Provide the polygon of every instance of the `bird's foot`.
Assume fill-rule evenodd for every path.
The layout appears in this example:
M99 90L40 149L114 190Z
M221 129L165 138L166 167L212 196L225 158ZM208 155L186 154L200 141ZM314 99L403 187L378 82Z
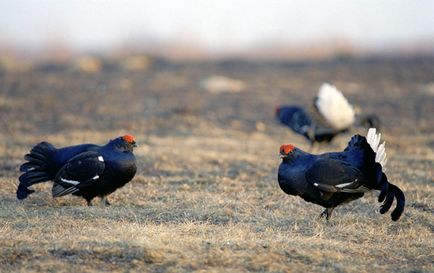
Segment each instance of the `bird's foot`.
M101 203L105 205L106 206L110 206L111 204L106 196L101 198Z
M87 206L92 206L92 200L86 200L87 202Z
M325 217L328 222L331 217L332 213L334 209L335 208L327 208L320 214L320 218Z

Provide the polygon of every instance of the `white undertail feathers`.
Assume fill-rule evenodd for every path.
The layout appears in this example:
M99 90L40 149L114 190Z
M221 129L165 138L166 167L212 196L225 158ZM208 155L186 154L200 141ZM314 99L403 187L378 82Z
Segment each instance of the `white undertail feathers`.
M336 87L325 82L321 87L318 94L316 99L315 104L319 112L332 127L337 130L341 130L345 129L349 127L354 123L355 117L355 111L353 107Z
M376 128L370 128L366 137L368 143L376 154L375 159L375 161L381 164L382 168L385 168L387 161L387 156L385 148L385 140L384 142L380 144L381 137L381 133L376 134Z

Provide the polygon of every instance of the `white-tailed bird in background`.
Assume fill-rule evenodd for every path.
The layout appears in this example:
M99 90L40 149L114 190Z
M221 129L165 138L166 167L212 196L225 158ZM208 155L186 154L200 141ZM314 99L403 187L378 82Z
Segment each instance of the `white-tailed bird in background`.
M336 87L325 82L320 88L316 97L314 98L313 105L307 109L297 106L280 106L276 107L276 117L281 123L286 125L295 132L303 136L309 141L312 147L316 143L324 142L329 143L337 135L348 131L356 122L356 112L354 108ZM379 127L379 119L374 115L367 115L359 118L358 125L362 125L368 127Z

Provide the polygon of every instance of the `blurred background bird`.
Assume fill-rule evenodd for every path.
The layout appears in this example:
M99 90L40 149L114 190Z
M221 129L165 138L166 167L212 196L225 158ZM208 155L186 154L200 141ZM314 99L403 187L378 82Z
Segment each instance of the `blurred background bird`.
M336 135L347 132L353 126L363 126L367 128L375 127L379 129L380 123L379 118L373 114L356 116L356 110L336 87L325 82L320 88L318 94L314 99L312 105L307 108L296 106L284 105L276 107L275 111L276 117L279 122L289 127L292 131L305 137L313 147L315 143L330 143Z
M389 210L395 198L397 204L391 215L392 221L397 221L403 212L405 204L405 197L403 191L393 184L389 183L384 170L387 160L384 142L380 144L381 134L376 134L376 129L370 128L367 137L354 135L343 152L335 152L316 155L305 152L289 144L280 146L280 156L282 160L278 172L278 181L281 188L285 193L302 197L305 201L317 204L326 208L321 215L329 220L335 207L362 197L367 192L373 190L379 190L380 194L378 198L379 203L384 201L379 213L383 214Z
M133 135L125 135L109 141L106 145L100 146L93 144L84 144L56 149L52 144L46 142L42 142L33 147L30 152L24 157L27 162L21 165L20 171L24 172L19 178L20 182L16 193L18 199L22 200L35 191L29 188L30 186L51 180L54 182L52 189L52 197L58 197L70 194L83 197L89 206L94 197L98 196L106 205L110 205L107 196L130 181L135 176L136 170L136 160L132 149L137 146Z

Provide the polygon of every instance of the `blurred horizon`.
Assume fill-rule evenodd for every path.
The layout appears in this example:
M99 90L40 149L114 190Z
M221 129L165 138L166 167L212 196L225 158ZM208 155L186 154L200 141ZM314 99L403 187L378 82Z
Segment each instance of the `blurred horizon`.
M318 59L334 56L363 56L375 54L386 55L434 55L434 2L426 0L416 2L407 0L393 1L301 1L267 1L259 0L246 2L240 1L199 1L189 0L180 2L170 1L141 1L137 0L121 1L59 1L51 0L25 1L21 0L15 1L0 0L0 55L13 55L17 57L47 56L52 52L68 55L81 54L103 54L113 52L143 52L176 59L233 57L295 59Z

